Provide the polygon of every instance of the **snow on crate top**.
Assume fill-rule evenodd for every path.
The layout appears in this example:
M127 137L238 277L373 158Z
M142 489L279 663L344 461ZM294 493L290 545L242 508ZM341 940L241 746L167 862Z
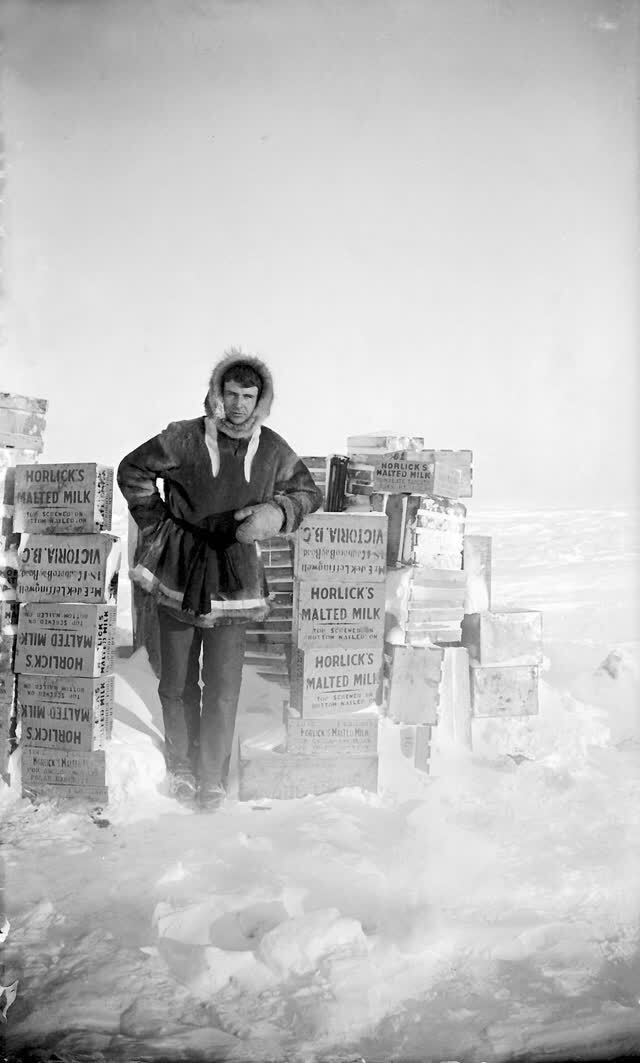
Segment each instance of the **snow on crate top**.
M381 431L362 435L347 436L347 448L349 452L361 453L369 450L393 452L408 450L413 451L421 451L424 446L424 438Z

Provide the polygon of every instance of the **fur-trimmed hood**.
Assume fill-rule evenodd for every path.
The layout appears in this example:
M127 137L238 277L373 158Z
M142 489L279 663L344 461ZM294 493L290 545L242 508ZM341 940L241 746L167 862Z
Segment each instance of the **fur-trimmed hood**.
M237 438L245 438L251 435L255 429L267 419L270 413L274 395L272 375L266 363L256 356L246 354L239 348L230 348L214 367L210 377L208 393L205 399L205 413L214 418L217 424L225 433ZM228 369L237 365L247 365L257 373L262 382L261 390L256 406L250 419L244 426L234 426L225 420L222 393L222 379Z
M257 356L246 354L239 348L230 348L213 368L205 401L205 438L211 459L213 475L217 476L220 462L216 435L221 432L234 439L250 439L245 460L245 475L248 483L250 479L252 462L259 444L261 426L269 415L274 396L272 375L267 365ZM222 390L222 380L227 370L236 365L247 365L257 373L262 382L261 390L254 411L247 421L240 425L234 425L225 418Z

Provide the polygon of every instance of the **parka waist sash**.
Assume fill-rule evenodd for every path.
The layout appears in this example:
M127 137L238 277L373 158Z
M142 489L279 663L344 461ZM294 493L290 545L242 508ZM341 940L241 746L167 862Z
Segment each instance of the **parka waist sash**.
M234 519L232 510L223 513L208 516L204 524L195 525L175 515L169 511L169 517L172 522L184 530L189 532L199 544L203 544L214 550L224 550L237 541L235 535L239 522Z

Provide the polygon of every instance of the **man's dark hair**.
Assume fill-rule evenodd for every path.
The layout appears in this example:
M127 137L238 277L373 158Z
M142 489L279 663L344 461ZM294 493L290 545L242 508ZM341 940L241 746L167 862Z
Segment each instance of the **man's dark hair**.
M262 390L263 382L259 373L249 365L241 363L229 366L223 375L221 382L221 387L223 391L226 384L232 381L244 388L255 386L258 388L258 395Z

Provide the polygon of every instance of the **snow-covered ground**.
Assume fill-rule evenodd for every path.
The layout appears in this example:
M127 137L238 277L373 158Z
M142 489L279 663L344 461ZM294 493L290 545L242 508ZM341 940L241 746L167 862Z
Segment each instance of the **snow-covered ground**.
M218 1059L255 1060L481 1060L608 1058L640 1050L640 648L637 517L627 511L488 512L475 515L470 530L494 536L493 606L519 605L543 610L546 660L538 718L475 723L473 755L441 747L434 777L410 779L392 750L392 725L381 721L381 788L378 796L353 790L292 801L240 803L233 798L215 815L193 815L162 794L161 711L144 651L117 660L116 721L107 760L112 801L101 815L28 803L6 786L2 791L5 912L10 925L0 957L3 987L18 982L14 1003L4 1002L7 1059L64 1061ZM245 738L279 723L282 697L276 687L246 674L238 728ZM126 644L130 627L129 593L124 579L119 608L120 642Z

